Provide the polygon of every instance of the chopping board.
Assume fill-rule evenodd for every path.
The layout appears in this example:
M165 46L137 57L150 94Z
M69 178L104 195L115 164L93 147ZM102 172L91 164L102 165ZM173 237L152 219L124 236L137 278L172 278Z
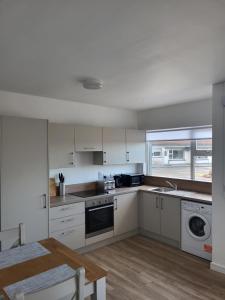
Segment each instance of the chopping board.
M49 178L49 189L50 197L58 196L57 195L57 188L55 180L55 178Z

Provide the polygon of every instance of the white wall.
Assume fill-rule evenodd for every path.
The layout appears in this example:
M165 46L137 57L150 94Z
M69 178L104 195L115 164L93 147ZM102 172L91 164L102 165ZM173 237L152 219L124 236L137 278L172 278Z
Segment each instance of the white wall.
M225 152L224 146L225 140L225 130L224 126L225 114L225 109L222 103L222 101L225 96L225 83L222 83L214 85L213 90L213 183L212 187L213 205L213 224L212 228L213 246L213 254L211 266L212 269L225 273L225 192L224 188L225 178L224 170L225 162L224 156Z
M174 128L195 126L210 125L212 124L212 102L209 98L205 100L203 100L174 105L152 109L138 112L138 127L141 129L159 129Z
M0 115L9 115L25 117L38 118L47 119L52 122L67 123L73 123L91 125L110 127L133 128L137 128L137 113L133 111L106 107L75 102L42 97L37 96L0 91Z
M58 179L58 173L61 172L64 174L65 178L65 184L73 184L86 182L90 182L98 180L98 172L100 172L107 176L116 174L125 173L133 173L138 172L138 164L118 165L101 166L97 165L93 165L92 154L93 153L77 153L74 155L79 155L79 158L80 164L73 168L54 169L50 170L50 177L54 177L57 183Z

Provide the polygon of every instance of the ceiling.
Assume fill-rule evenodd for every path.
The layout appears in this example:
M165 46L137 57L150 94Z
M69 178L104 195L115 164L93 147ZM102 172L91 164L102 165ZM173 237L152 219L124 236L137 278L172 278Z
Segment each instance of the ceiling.
M118 107L139 110L211 97L211 87L213 83L225 80L225 0L19 0L0 0L0 89L10 91L107 106ZM84 90L79 81L85 77L101 78L104 82L104 88L100 90Z

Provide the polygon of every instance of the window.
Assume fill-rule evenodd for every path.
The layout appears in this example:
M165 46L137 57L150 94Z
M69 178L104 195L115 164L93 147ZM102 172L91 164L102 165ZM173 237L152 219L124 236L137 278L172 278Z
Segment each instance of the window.
M176 149L178 150L172 149L170 149L169 152L169 159L172 160L183 160L184 158L184 150Z
M155 150L152 152L152 156L157 157L161 157L162 156L162 152L159 150Z
M212 181L212 132L211 128L205 128L183 129L179 130L159 131L147 132L148 158L148 163L147 168L148 174L155 176L196 180L201 181Z

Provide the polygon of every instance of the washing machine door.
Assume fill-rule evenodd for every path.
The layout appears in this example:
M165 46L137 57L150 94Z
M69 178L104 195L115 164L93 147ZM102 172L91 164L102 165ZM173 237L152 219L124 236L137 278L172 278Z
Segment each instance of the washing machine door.
M203 216L199 214L193 213L187 218L186 227L189 234L194 238L201 241L208 239L210 235L211 231L210 225L207 219Z

